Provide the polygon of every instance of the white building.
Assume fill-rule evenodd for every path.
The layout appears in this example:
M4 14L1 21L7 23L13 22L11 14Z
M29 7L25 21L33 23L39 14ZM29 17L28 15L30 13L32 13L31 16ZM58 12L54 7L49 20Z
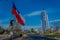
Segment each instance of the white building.
M48 17L48 15L47 15L45 10L43 9L41 13L41 17L42 27L44 33L46 29L49 28Z

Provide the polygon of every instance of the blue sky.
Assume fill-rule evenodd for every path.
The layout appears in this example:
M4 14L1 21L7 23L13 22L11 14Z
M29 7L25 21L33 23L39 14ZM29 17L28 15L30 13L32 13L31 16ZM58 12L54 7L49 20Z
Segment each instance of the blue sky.
M60 21L60 0L4 0L0 0L0 25L4 27L4 28L8 26L6 25L9 25L9 20L10 20L14 18L11 12L12 8L12 1L14 1L15 4L17 9L18 9L20 13L24 18L26 22L25 21L25 25L24 29L26 26L26 28L30 27L28 28L32 27L36 28L40 28L41 24L40 20L41 22L41 18L39 17L41 17L40 13L44 7L46 11L46 12L48 15L49 22Z

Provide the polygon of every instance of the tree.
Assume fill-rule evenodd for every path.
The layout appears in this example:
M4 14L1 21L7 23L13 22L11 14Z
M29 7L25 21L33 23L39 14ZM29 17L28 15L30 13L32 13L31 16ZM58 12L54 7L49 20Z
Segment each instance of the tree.
M20 30L18 26L15 26L15 31L20 31Z
M35 29L31 28L31 32L35 31L33 30Z
M0 25L0 34L4 33L3 32L3 30Z
M55 28L54 32L58 32L59 28L59 22L57 21L54 22L54 28L55 26L54 30Z

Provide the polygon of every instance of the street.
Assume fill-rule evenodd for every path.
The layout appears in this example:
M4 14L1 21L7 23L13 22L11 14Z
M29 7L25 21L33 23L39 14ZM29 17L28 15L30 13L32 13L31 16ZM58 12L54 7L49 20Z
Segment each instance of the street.
M42 37L39 35L35 35L37 34L33 35L28 35L30 36L26 37L26 40L55 40L57 39L46 38L47 37Z
M28 36L22 39L27 40L58 40L56 39L49 38L43 37L39 36L41 35L38 35L34 34L36 35L30 34L28 34ZM18 39L14 39L17 40L21 38L16 38Z
M46 38L46 37L42 37L40 35L37 35L37 34L28 34L28 36L27 37L20 38L19 36L19 37L12 40L57 40L58 39ZM0 38L0 40L3 40L3 38ZM5 40L9 40L9 39L5 39ZM10 40L11 40L11 39Z

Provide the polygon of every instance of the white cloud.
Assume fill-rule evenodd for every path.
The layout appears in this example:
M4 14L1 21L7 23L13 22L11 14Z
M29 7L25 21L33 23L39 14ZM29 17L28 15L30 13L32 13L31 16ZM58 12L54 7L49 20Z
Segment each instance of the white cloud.
M39 26L35 25L37 26L24 26L21 28L25 29L29 29L30 30L32 28L37 29L41 29L43 27L41 26L37 25Z
M1 26L5 29L9 27L9 24L1 24Z
M9 22L10 18L10 17L7 19L1 19L0 22L0 26L1 26L5 29L9 26L9 25L10 24L5 22ZM5 25L5 23L6 23L6 24Z
M10 20L10 16L8 19L2 19L0 20L0 24L4 22L6 22Z
M33 16L40 15L41 11L35 11L26 15L23 16Z
M57 22L60 21L60 19L56 19L56 20L49 21L49 23L53 22Z

